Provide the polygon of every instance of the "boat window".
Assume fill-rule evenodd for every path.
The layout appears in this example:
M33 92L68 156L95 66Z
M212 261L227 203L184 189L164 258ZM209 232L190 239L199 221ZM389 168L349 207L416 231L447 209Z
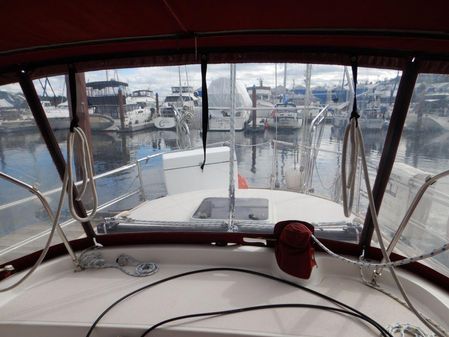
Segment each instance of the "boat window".
M191 230L192 222L195 229L225 231L230 229L223 219L229 194L230 169L231 81L229 64L210 64L207 76L209 105L206 166L202 171L200 165L203 161L202 138L202 106L188 103L202 101L200 65L138 68L90 72L77 75L78 95L78 113L91 145L100 209L92 226L99 233L160 229L173 230ZM352 94L351 70L342 66L293 64L237 64L236 69L235 94L235 161L232 167L236 199L237 230L271 232L275 222L292 219L308 221L316 226L318 236L357 243L368 205L363 185L357 177L357 184L362 187L356 194L352 216L345 219L341 206L341 158L343 131L348 121ZM370 179L374 181L400 74L392 71L360 68L357 93L370 171ZM34 182L55 203L58 197L57 189L60 185L53 163L36 128L24 132L28 123L22 122L19 130L0 138L4 144L27 144L7 155L28 155L34 166L19 169L32 176L41 172ZM51 102L45 112L65 157L69 118L65 75L34 80L35 87L42 100ZM221 211L220 220L199 216L197 211L205 200L214 200L211 214ZM179 98L179 87L189 100L176 107L177 115L164 102L167 97ZM141 96L127 94L149 88L155 95ZM3 106L1 114L17 122L18 117ZM240 204L243 200L260 200L264 201L263 206ZM44 170L52 178L48 181L39 165L52 168ZM145 105L136 113L129 113L143 101ZM4 205L26 197L21 195L19 199L5 200ZM83 201L89 209L90 197L86 196ZM126 219L126 226L121 227L119 219ZM80 234L81 226L74 224L78 228L72 233ZM25 107L20 116L30 115ZM292 110L296 110L297 118L291 118ZM63 222L70 217L65 210ZM25 134L28 140L20 141ZM66 230L72 231L72 224Z
M56 209L61 185L58 174L19 85L17 83L0 87L0 172L4 173L29 185L33 186L43 193L53 211ZM4 263L41 249L46 241L51 227L51 222L45 210L36 197L26 190L0 177L0 264ZM69 239L76 239L84 236L84 231L77 222L65 233ZM69 216L68 210L64 207L61 219L63 226L68 225ZM60 243L59 237L55 235L53 239L53 244ZM42 91L37 91L42 99ZM57 136L62 145L62 139Z
M335 239L356 242L361 230L368 204L364 187L359 176L352 217L346 219L341 208L341 156L343 132L349 118L353 92L351 69L339 66L292 64L238 64L236 74L235 160L235 182L238 199L249 196L268 200L268 217L264 224L295 218L312 222L320 229L317 235ZM219 147L230 145L230 64L210 64L208 68L209 122L208 145L217 152L208 156L210 163L201 174L199 167L203 157L201 147L201 106L189 111L188 137L177 132L174 124L169 128L170 120L154 118L154 128L141 132L155 140L150 146L158 151L174 153L160 157L159 167L163 178L148 183L148 191L154 191L163 186L159 196L168 196L154 202L155 207L162 207L165 211L153 209L146 212L141 208L126 216L140 221L135 229L129 223L120 230L142 230L141 222L148 222L150 228L156 221L164 221L167 227L179 222L202 221L197 211L203 201L212 198L227 198L229 183L229 153ZM369 162L371 184L374 181L399 80L401 74L395 71L360 68L357 92L361 125L365 135L365 146ZM188 66L189 86L183 67L163 67L127 70L120 73L120 78L132 88L136 85L125 79L125 73L133 80L141 73L156 79L155 74L164 74L165 86L153 89L160 95L160 106L156 116L169 117L164 101L179 101L179 86L173 87L170 82L178 82L180 73L184 96L194 90L201 98L201 82L199 66ZM261 90L265 99L256 100L255 124L252 117L252 88L256 91ZM179 200L170 205L171 198L181 198L184 192L188 206L179 207ZM290 121L292 110L297 110L297 117ZM99 226L101 231L118 226ZM270 232L273 227L266 226L263 230ZM176 108L184 114L185 106ZM262 84L259 76L265 76ZM299 199L290 200L292 195ZM214 191L208 195L205 190Z
M137 110L142 106L138 104L126 104L125 107L125 111L128 112L133 112Z
M447 146L449 139L449 76L433 74L419 74L408 112L404 129L395 162L379 213L380 224L386 239L391 240L419 188L428 178L449 168L449 152ZM449 178L442 178L430 187L420 201L396 247L395 251L406 256L414 256L426 253L447 243L449 239ZM435 269L449 276L449 254L446 252L433 258L422 261Z
M174 103L180 101L180 97L178 96L168 96L165 98L165 102L168 103Z
M170 107L171 108L162 108L160 113L161 117L175 117L174 109Z

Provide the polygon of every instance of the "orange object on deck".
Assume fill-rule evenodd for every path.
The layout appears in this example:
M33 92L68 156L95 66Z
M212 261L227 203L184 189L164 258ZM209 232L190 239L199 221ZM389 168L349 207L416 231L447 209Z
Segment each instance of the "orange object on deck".
M248 184L245 178L239 174L238 175L238 188L241 189L248 189Z

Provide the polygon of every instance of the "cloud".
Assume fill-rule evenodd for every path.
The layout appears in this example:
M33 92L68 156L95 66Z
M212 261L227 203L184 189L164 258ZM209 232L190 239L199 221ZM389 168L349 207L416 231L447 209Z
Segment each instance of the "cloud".
M86 73L86 82L93 81L98 81L115 78L128 83L130 91L141 89L151 89L162 97L170 94L172 86L178 86L180 76L182 85L189 85L196 89L201 86L201 74L199 65L153 67L124 69L90 72ZM274 87L276 83L276 66L277 68L277 85L282 85L284 80L284 64L276 64L258 63L254 64L237 64L237 79L247 86L258 85L260 81L269 86ZM332 65L312 65L312 86L337 86L342 84L344 67ZM395 77L398 71L368 68L360 68L358 78L360 83L377 81ZM287 71L286 84L289 89L294 85L304 85L306 64L287 64ZM214 64L208 66L207 80L209 84L215 78L231 76L229 64ZM56 76L49 79L56 95L66 95L66 89L64 76ZM20 88L17 83L0 87L0 90L19 92ZM43 94L43 89L39 81L33 81L39 94ZM51 96L53 92L47 87L47 91Z

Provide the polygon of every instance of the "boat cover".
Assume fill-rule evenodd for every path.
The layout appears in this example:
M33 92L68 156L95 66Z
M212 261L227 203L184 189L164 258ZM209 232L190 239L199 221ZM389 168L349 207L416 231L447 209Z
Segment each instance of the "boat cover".
M305 222L293 221L283 221L276 224L274 230L274 234L277 239L275 250L276 260L281 270L293 276L304 279L309 279L313 268L316 264L314 254L314 249L312 245L312 240L311 236L314 230L313 226Z
M208 53L208 63L268 61L292 61L343 64L350 64L351 54L359 55L359 65L401 69L410 57L417 56L421 58L420 70L449 73L449 67L446 62L449 51L449 21L447 17L449 3L444 0L425 2L418 0L401 1L379 0L365 4L355 0L341 1L310 1L282 0L278 1L240 0L217 1L203 0L130 0L125 3L121 1L94 1L88 0L66 1L43 0L39 1L2 1L0 8L0 28L2 35L0 43L0 83L16 82L20 68L32 70L32 77L65 72L67 63L74 63L79 71L131 66L199 63L199 54Z

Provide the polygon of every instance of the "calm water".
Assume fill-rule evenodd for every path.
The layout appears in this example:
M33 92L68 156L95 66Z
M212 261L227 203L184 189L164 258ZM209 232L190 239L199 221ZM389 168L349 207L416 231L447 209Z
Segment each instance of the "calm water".
M300 167L301 153L286 145L277 145L276 152L270 141L276 138L282 141L297 144L301 143L301 132L275 132L267 130L263 133L251 134L240 132L236 135L236 150L239 172L247 181L250 187L274 187L287 188L286 174ZM42 192L60 187L60 181L47 150L38 132L33 133L0 134L0 170L37 186ZM119 167L147 155L177 149L176 131L145 130L134 134L99 133L93 134L95 173L99 174ZM398 160L426 171L435 173L449 168L448 133L415 137L406 134L398 152ZM337 153L342 151L342 130L335 129L329 125L325 125L320 148L326 151L318 153L312 181L313 193L339 200L339 177L341 158ZM46 217L36 200L21 205L0 210L0 235L12 232L15 228L46 221ZM97 181L97 187L101 203L139 187L139 181L135 168ZM163 196L165 192L161 158L159 157L142 164L146 198L151 199ZM384 145L385 131L375 133L365 134L365 146L370 166L370 176L374 177L382 149ZM2 180L0 184L0 206L29 196L28 193ZM109 212L130 208L140 202L140 196L131 199L113 206ZM208 143L215 143L229 140L229 134L224 132L209 132ZM201 146L201 136L199 130L191 130L191 142L193 146ZM56 136L64 153L66 132L57 132ZM49 196L52 206L56 205L59 192ZM366 204L362 199L358 208L365 208Z

